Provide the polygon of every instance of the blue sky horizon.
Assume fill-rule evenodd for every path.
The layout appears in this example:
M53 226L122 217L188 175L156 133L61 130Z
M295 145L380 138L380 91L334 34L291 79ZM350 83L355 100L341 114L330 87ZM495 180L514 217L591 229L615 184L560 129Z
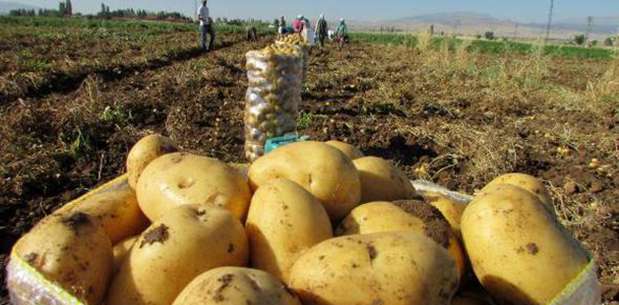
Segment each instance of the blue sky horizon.
M550 0L531 0L509 1L483 0L420 0L416 1L398 0L383 0L379 1L361 0L315 0L311 1L251 0L236 1L210 0L209 4L213 16L217 17L240 18L251 18L269 20L281 15L290 17L300 14L311 16L316 16L323 12L333 19L343 17L355 20L371 21L390 20L428 14L458 12L471 12L490 15L500 19L508 19L520 22L544 22L547 16ZM72 0L75 11L85 13L94 13L98 11L102 2L114 9L127 8L146 9L152 11L178 11L192 17L194 8L198 1L192 0L173 1L161 0ZM555 20L574 18L581 18L585 20L587 16L605 17L619 15L619 1L615 0L555 0ZM58 0L6 0L42 7L57 7Z

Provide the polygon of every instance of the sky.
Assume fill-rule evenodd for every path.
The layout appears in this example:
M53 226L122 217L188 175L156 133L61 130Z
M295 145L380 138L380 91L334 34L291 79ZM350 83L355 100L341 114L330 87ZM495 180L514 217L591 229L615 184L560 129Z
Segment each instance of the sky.
M323 12L332 18L346 17L347 19L375 21L396 19L411 16L435 13L458 12L462 11L489 14L497 18L506 19L522 22L541 22L546 21L550 0L373 0L301 0L297 1L283 0L210 0L209 4L213 17L244 18L251 18L269 20L281 15L292 17L301 13L307 16L316 16ZM85 13L92 13L98 11L102 1L109 5L111 9L132 7L145 9L153 11L165 10L170 11L179 11L187 15L193 15L195 0L72 0L74 11ZM619 16L619 0L555 0L555 20L566 18L585 18L589 16ZM57 7L58 0L11 0L17 2L44 7Z

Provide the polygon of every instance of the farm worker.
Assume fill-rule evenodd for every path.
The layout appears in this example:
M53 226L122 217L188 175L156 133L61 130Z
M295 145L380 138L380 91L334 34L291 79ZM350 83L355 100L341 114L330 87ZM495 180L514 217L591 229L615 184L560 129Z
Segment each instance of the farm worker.
M295 33L300 33L302 32L304 23L303 24L304 16L302 15L298 15L296 19L292 21L292 26Z
M314 33L311 27L310 26L309 20L303 18L302 23L302 29L301 34L305 42L312 46L314 45Z
M346 42L348 42L348 31L347 26L344 19L342 17L338 26L335 32L335 35L338 46L341 49Z
M281 16L279 23L279 25L278 32L280 36L287 34L287 28L285 18L284 16Z
M324 42L328 35L328 25L326 20L324 14L321 14L317 22L315 31L317 36L317 39L321 47L324 47Z
M206 51L212 50L214 45L215 37L214 25L211 18L210 19L209 10L207 6L207 0L203 0L202 5L198 10L197 15L198 13L198 18L200 22L201 44L202 49ZM208 45L208 48L206 43L207 39L207 34L211 37Z
M341 18L340 21L340 22L335 32L335 36L338 38L347 39L348 35L348 31L347 26L345 22L345 19Z
M248 28L247 26L246 33L247 41L254 42L258 41L257 30L255 26L249 26Z

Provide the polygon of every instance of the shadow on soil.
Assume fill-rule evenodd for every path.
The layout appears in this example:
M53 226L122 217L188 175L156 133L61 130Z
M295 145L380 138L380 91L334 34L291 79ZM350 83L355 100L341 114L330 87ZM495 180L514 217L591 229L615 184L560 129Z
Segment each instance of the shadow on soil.
M208 54L198 47L194 47L177 51L173 51L159 58L151 59L146 62L124 64L102 68L86 69L74 73L60 72L51 72L45 78L46 80L42 83L26 87L21 94L6 94L0 93L0 105L6 103L10 103L20 98L41 98L54 93L66 94L79 88L83 81L90 75L95 74L105 81L112 81L119 80L131 75L133 73L159 69L173 64L180 61L184 61L192 59ZM225 49L234 45L237 42L223 41L214 51Z

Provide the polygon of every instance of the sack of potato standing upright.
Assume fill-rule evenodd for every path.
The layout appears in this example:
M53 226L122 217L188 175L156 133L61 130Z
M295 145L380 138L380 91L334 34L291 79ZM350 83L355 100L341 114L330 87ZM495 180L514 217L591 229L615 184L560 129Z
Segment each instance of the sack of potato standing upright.
M301 100L302 80L302 53L300 48L292 45L271 45L262 50L256 51L251 51L246 54L247 61L246 65L249 84L246 94L245 121L245 155L248 160L253 161L264 154L264 146L267 139L295 131L299 105Z
M275 41L275 44L283 46L290 45L299 47L301 51L303 63L303 67L302 80L305 81L307 77L308 72L309 60L309 50L311 46L302 35L298 34L292 34L283 37ZM310 40L313 41L313 38Z

